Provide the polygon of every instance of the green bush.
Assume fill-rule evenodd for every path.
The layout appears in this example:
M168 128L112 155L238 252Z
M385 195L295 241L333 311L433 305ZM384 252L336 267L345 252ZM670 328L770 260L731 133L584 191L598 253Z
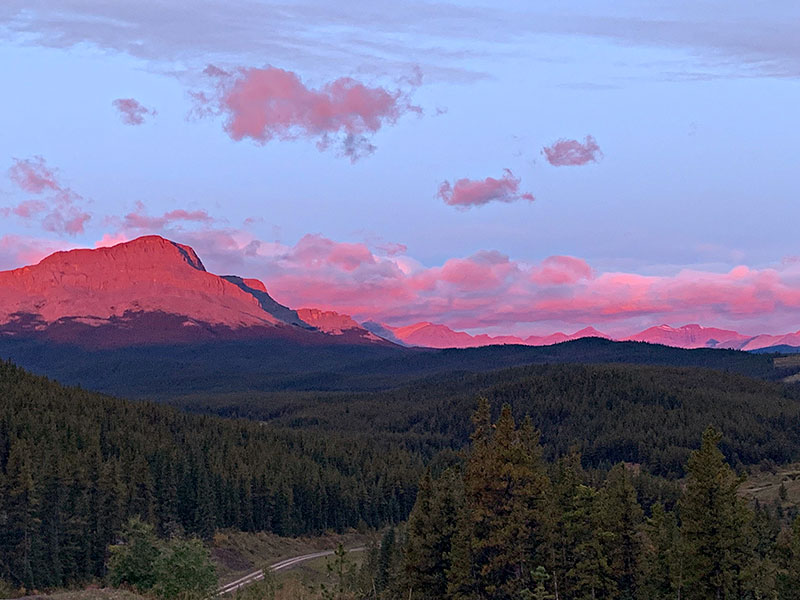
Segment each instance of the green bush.
M133 517L123 528L122 543L110 547L109 580L114 587L129 586L141 592L153 591L162 600L190 600L207 598L216 590L218 579L208 551L199 539L174 539L164 544L158 540L151 525Z
M177 539L171 541L160 553L156 561L155 567L156 581L154 588L156 595L163 600L198 600L208 597L216 590L218 581L215 570L208 551L199 539Z
M151 525L142 521L137 516L127 522L123 529L121 543L110 547L109 572L109 580L114 587L125 585L132 587L141 592L150 590L156 582L154 565L159 553L158 540Z

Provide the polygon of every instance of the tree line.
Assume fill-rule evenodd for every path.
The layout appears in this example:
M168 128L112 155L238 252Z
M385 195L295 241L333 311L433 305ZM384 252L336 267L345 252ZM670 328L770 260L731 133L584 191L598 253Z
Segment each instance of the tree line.
M131 517L138 517L164 538L186 535L208 540L217 528L228 527L246 531L266 531L290 535L358 527L379 527L405 519L414 503L423 458L399 446L395 447L367 437L278 430L260 423L186 414L171 408L145 403L133 403L62 386L0 361L0 578L19 588L40 589L79 583L106 575L110 546L118 542L122 525Z
M563 600L772 599L790 600L800 598L800 517L787 527L766 508L748 504L738 493L740 481L719 451L720 434L710 427L703 433L701 447L689 456L687 476L676 503L669 507L659 501L643 508L637 496L634 469L622 462L611 469L603 480L593 484L575 452L549 465L543 460L539 437L529 418L517 425L507 404L493 423L487 401L483 400L474 415L471 447L463 468L449 468L434 478L429 471L421 478L416 504L405 527L389 531L366 564L372 564L371 580L352 587L339 598L454 600L487 600L552 599Z
M458 450L470 441L470 417L477 395L487 396L496 410L507 402L518 419L528 413L540 433L545 458L550 461L578 447L585 466L607 470L620 461L642 464L651 473L671 478L683 476L688 455L709 422L724 433L720 448L736 468L769 460L777 463L800 459L800 387L748 378L742 375L706 369L662 366L551 364L519 367L486 373L456 372L424 379L392 389L357 393L284 392L235 394L203 394L181 398L178 406L193 411L261 420L292 429L355 433L369 431L430 457L444 449Z

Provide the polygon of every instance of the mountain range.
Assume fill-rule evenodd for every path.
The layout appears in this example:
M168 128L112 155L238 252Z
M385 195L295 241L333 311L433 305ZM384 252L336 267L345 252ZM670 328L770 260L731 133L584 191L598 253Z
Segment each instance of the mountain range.
M544 336L506 336L474 335L427 321L399 327L375 322L358 323L348 315L312 308L292 309L275 301L262 281L231 275L221 276L210 273L192 248L157 236L146 236L107 248L73 250L54 253L37 264L0 273L0 336L7 338L28 338L98 348L229 340L280 339L315 345L355 344L360 345L397 345L433 348L469 348L492 345L517 345L544 346L588 337L613 338L591 327L569 334L559 332ZM744 335L734 331L691 324L676 328L666 325L655 326L619 341L638 341L683 348L714 348L756 350L777 346L800 347L800 331L783 335Z

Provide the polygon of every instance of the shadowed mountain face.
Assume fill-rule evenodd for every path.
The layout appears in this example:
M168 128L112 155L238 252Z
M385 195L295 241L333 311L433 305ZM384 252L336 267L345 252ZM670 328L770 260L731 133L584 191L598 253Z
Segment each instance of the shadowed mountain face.
M94 348L122 347L130 345L188 343L217 340L284 339L306 344L342 343L342 334L332 335L300 318L296 312L274 301L260 281L231 276L221 277L208 272L192 249L157 236L147 236L109 248L54 253L36 265L0 273L0 336L17 339L30 338ZM347 343L389 344L357 325L346 332Z

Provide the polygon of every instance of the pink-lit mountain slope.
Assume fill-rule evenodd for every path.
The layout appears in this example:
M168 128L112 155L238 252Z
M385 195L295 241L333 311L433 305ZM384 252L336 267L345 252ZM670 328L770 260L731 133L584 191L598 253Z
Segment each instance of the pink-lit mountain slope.
M695 324L690 324L675 328L664 325L649 328L628 338L631 341L640 341L684 348L704 348L708 347L729 348L739 348L752 338L734 331L702 326Z
M589 326L570 335L559 332L545 336L530 336L523 338L515 336L502 336L474 335L461 331L454 330L444 325L427 322L421 322L408 326L394 327L372 323L365 324L372 331L383 337L406 345L435 348L467 348L498 344L518 344L534 346L544 346L588 337L613 338ZM626 338L621 341L639 341L689 349L698 348L712 348L753 350L780 345L800 347L800 331L782 335L768 335L750 336L741 334L735 331L691 324L676 328L665 325L652 327Z
M75 250L55 253L35 265L0 273L0 334L5 336L32 337L96 347L106 347L158 343L176 343L220 339L287 338L309 343L329 343L336 339L301 320L296 313L274 301L261 281L230 277L221 277L208 272L192 248L155 236L147 236L108 248ZM375 342L376 338L363 329L347 341Z
M298 316L304 323L329 335L342 335L353 334L374 341L379 341L383 339L364 328L351 318L350 316L332 311L327 311L311 308L303 308L296 311Z
M465 332L455 331L444 325L423 322L403 327L393 327L385 326L395 337L406 345L437 348L465 348L504 344L513 344L537 346L549 345L566 341L587 337L610 337L590 327L569 335L560 332L546 336L530 336L524 339L516 336L491 336L484 334L472 335Z

